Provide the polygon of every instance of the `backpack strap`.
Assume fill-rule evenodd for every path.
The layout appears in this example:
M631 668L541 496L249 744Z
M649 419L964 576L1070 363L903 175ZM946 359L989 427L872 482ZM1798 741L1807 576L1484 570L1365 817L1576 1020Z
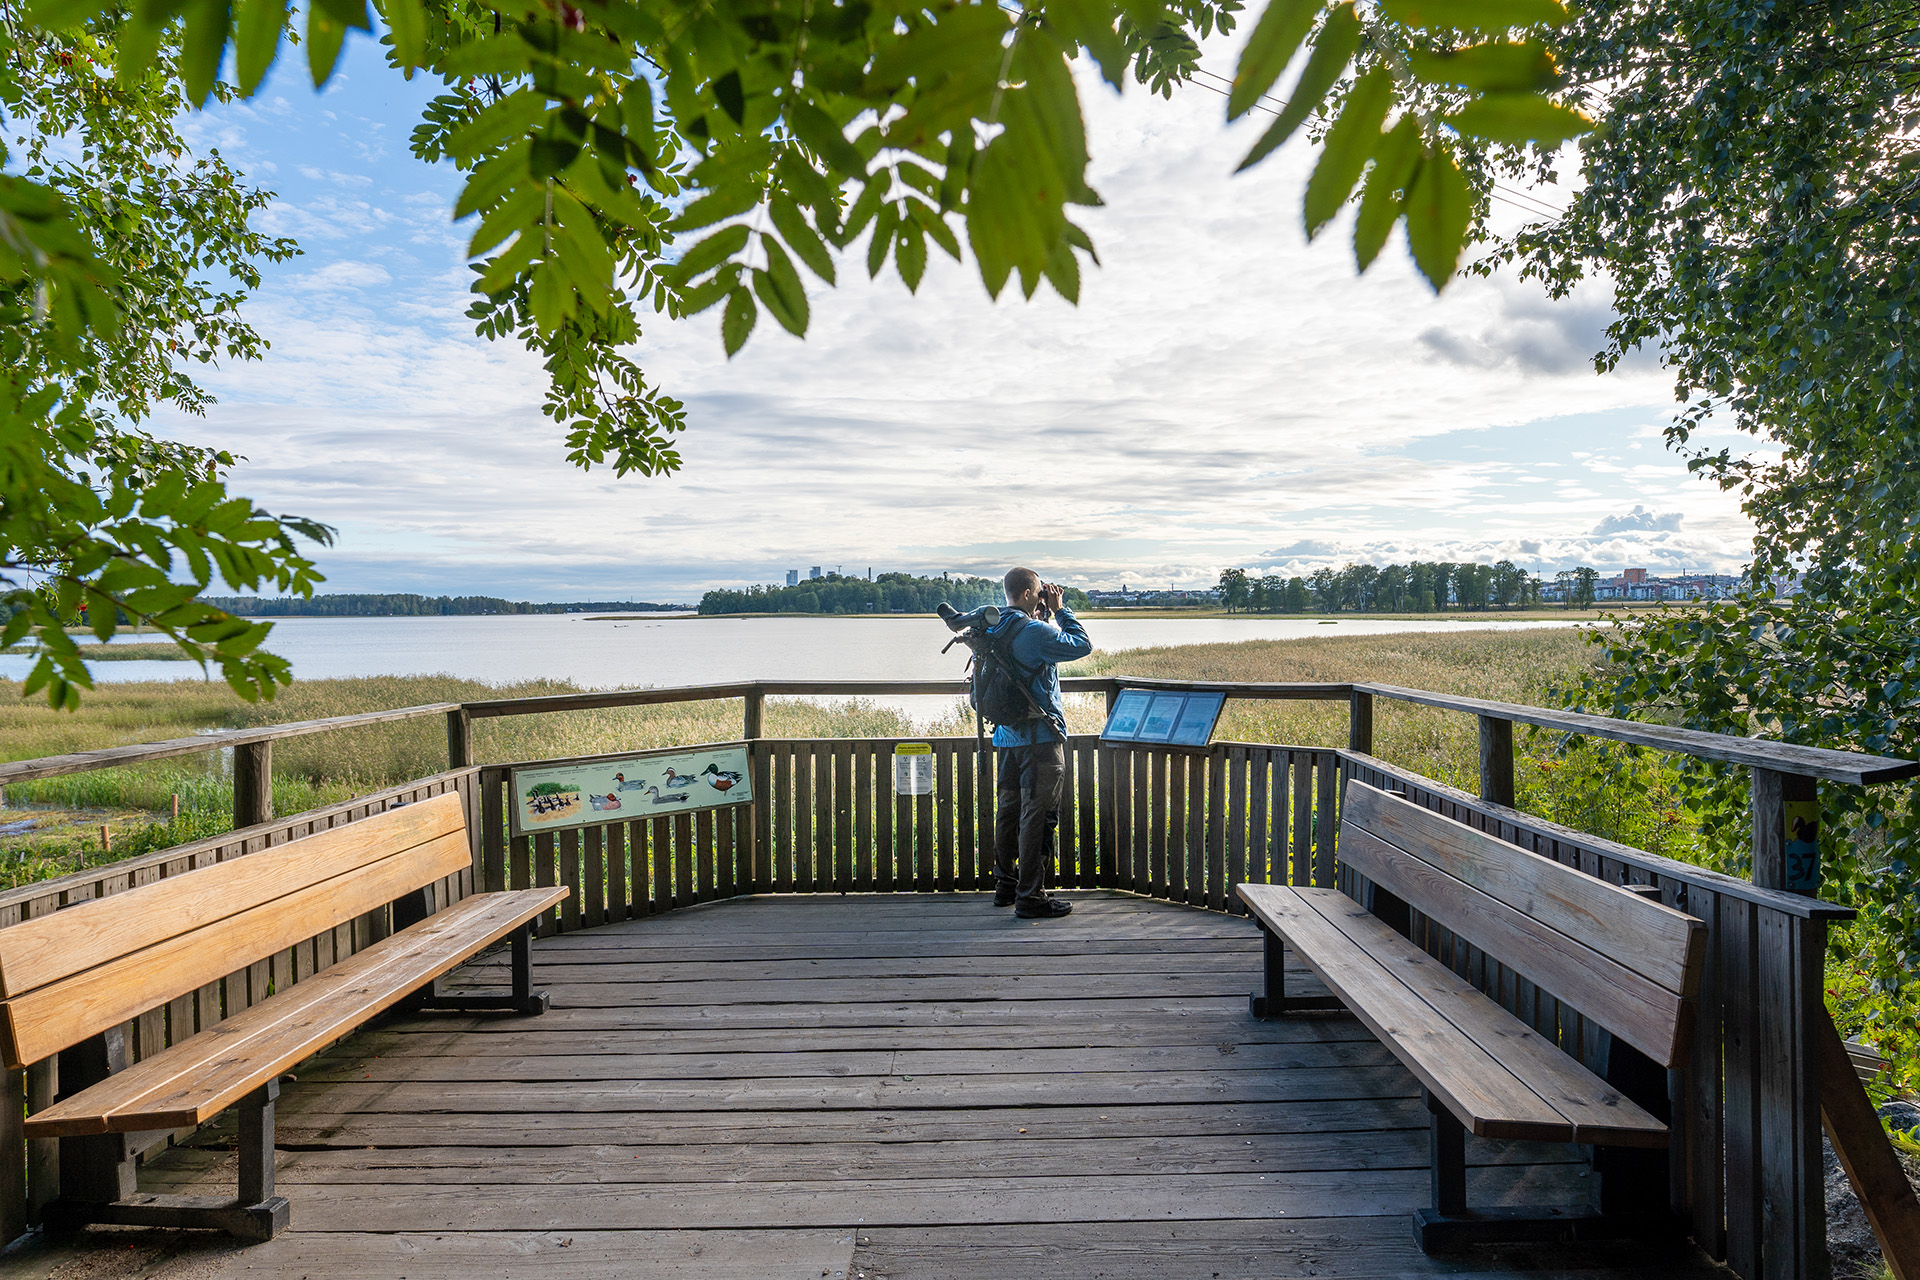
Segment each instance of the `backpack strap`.
M1050 711L1039 702L1031 687L1033 681L1040 672L1040 668L1027 668L1013 656L1012 646L1014 638L1034 621L1022 613L1016 616L1016 624L1008 627L1004 635L991 638L998 650L995 656L1005 663L1017 678L1016 683L1023 697L1034 714L1032 718L1045 721L1061 734L1063 742L1067 736L1064 723L1055 719Z

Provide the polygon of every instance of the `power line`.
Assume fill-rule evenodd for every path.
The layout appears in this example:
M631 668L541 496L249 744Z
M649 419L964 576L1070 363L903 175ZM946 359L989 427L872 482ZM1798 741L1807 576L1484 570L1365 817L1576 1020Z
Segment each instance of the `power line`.
M1566 212L1524 191L1495 182L1490 195L1526 212L1554 217L1564 216ZM1278 101L1262 94L1251 108L1266 111L1269 115L1279 116L1282 112L1270 103ZM1203 68L1195 67L1194 72L1231 86L1231 80ZM1197 86L1225 97L1230 96L1229 90L1207 83L1190 81Z

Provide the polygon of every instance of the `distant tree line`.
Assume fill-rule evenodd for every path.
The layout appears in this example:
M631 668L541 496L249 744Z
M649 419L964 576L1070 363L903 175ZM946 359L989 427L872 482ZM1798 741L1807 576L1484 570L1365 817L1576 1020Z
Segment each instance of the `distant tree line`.
M558 614L581 612L646 612L686 610L687 605L624 601L595 601L552 603L513 601L485 596L431 597L415 594L370 594L346 593L317 595L311 598L200 597L207 604L238 616L272 617L309 616L336 617L375 617Z
M1541 581L1506 559L1493 564L1426 562L1380 566L1351 563L1340 569L1322 568L1307 577L1253 576L1242 568L1223 570L1219 582L1222 604L1229 611L1282 613L1483 611L1532 607L1541 603ZM1559 575L1575 585L1568 603L1592 603L1592 586L1598 575L1591 569Z
M1000 580L977 577L928 577L899 573L883 573L872 579L831 573L790 586L755 585L742 590L712 590L704 594L697 608L701 615L756 613L851 614L932 613L943 600L964 611L986 604L1004 604L1004 591ZM1066 603L1075 610L1090 607L1084 592L1069 588L1065 594Z

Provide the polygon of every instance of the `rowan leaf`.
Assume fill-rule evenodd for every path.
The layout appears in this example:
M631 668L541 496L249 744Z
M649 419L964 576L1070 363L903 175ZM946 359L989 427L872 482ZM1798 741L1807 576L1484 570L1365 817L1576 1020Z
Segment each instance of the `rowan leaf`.
M290 0L238 0L234 46L235 68L242 96L253 96L276 58L284 36Z
M408 72L425 65L427 24L426 13L420 0L381 0L382 12L393 38L396 58Z
M785 193L779 193L770 201L769 212L772 223L787 246L805 262L814 273L830 284L835 283L835 269L832 257L823 241L806 221L797 204Z
M846 139L844 132L821 108L802 100L793 102L786 110L786 119L797 138L845 177L865 180L867 174L867 162L857 148Z
M1245 114L1278 80L1323 9L1322 0L1269 0L1243 50L1229 93L1228 119L1236 119Z
M1418 123L1408 115L1381 139L1365 183L1354 227L1354 246L1358 270L1364 272L1378 255L1403 209L1407 190L1414 178L1421 160L1421 138Z
M809 306L804 286L791 260L774 237L763 233L760 240L768 260L767 269L753 272L754 290L778 322L796 336L804 337L809 319Z
M185 7L185 19L182 42L181 81L188 101L196 106L203 106L211 92L223 60L232 23L232 15L229 0L189 0Z
M1308 182L1303 203L1307 233L1310 240L1331 220L1348 199L1364 168L1380 143L1380 130L1392 98L1391 74L1378 68L1361 77L1350 90L1340 114L1324 139L1321 155Z
M745 223L739 223L724 228L708 236L693 246L674 264L666 269L669 278L679 284L684 284L735 256L747 247L751 237L751 230Z
M1464 135L1517 145L1532 142L1551 148L1591 130L1592 121L1577 111L1532 93L1489 93L1443 117L1442 121Z
M752 296L746 288L736 286L729 294L722 321L722 335L726 353L729 359L743 347L756 323L758 312Z
M1320 104L1344 72L1358 47L1361 31L1354 4L1349 0L1330 11L1314 41L1313 50L1284 109L1236 169L1243 170L1257 163L1286 141Z
M1449 152L1442 146L1429 146L1423 158L1406 201L1406 222L1409 247L1417 265L1437 293L1444 288L1454 274L1472 216L1472 199L1467 180Z
M1432 52L1416 48L1409 51L1410 66L1416 78L1432 84L1457 85L1480 93L1514 91L1546 91L1556 86L1562 78L1553 57L1542 42L1497 40L1444 52Z

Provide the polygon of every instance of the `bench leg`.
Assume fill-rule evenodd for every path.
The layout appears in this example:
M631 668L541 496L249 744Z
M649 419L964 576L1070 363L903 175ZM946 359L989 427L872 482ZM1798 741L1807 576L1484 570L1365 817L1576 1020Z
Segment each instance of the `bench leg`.
M239 1196L235 1199L139 1193L134 1185L132 1157L123 1160L124 1173L113 1184L117 1194L105 1199L85 1198L69 1186L63 1169L62 1198L47 1204L43 1217L49 1232L69 1232L90 1223L171 1228L217 1229L249 1242L267 1241L290 1223L289 1201L274 1194L274 1106L279 1090L275 1078L239 1102ZM114 1142L124 1151L126 1135L117 1134L61 1141Z
M1287 997L1285 993L1284 942L1278 933L1270 929L1262 922L1260 926L1263 939L1263 993L1249 996L1250 1015L1255 1019L1270 1020L1289 1012L1319 1010L1341 1010L1345 1007L1336 997Z
M545 990L533 990L531 968L531 942L534 925L530 922L513 931L511 945L512 990L510 994L496 993L441 992L438 980L407 1001L407 1007L420 1010L457 1011L509 1011L535 1015L543 1013L550 1007L550 995Z
M1416 1242L1425 1253L1445 1252L1470 1246L1493 1243L1659 1237L1677 1233L1679 1221L1670 1214L1602 1213L1591 1207L1508 1207L1476 1210L1467 1208L1464 1125L1437 1099L1423 1088L1423 1100L1431 1116L1431 1145L1430 1160L1433 1207L1415 1211L1412 1224Z
M1430 1113L1430 1169L1433 1206L1439 1215L1458 1216L1466 1211L1465 1129L1461 1122L1427 1090L1422 1089L1423 1102Z

